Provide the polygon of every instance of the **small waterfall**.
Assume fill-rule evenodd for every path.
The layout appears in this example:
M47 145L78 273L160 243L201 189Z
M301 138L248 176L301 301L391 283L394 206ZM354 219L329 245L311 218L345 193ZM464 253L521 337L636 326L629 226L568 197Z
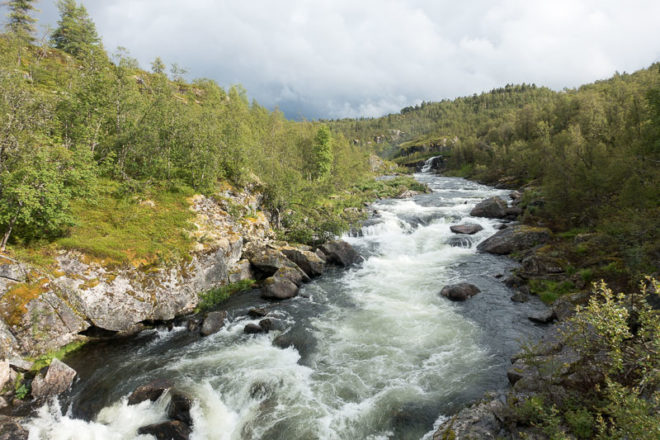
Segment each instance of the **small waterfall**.
M422 173L426 173L430 171L431 171L434 162L437 158L441 158L443 156L434 156L426 160L421 170Z

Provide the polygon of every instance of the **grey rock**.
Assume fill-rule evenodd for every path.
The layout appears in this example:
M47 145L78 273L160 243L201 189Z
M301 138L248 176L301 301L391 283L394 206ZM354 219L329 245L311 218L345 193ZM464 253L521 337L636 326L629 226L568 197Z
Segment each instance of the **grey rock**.
M442 296L446 297L452 301L464 301L480 292L480 289L474 285L469 283L457 283L459 284L450 285L443 287L440 293Z
M27 372L31 370L33 365L33 362L28 361L24 359L17 357L7 359L10 366L15 370L21 372Z
M450 226L450 230L455 233L460 234L466 234L471 235L483 230L483 227L480 225L472 223L465 223L467 224L455 225Z
M204 336L208 336L217 332L224 326L225 320L227 316L227 311L217 311L208 313L201 325L200 333Z
M480 243L477 247L479 251L502 255L531 248L537 245L547 243L551 238L551 233L549 229L545 228L535 228L522 225L518 225L500 231L489 238Z
M463 409L455 416L442 424L433 435L433 440L460 439L486 439L493 440L501 438L500 433L502 427L498 415L505 411L506 405L498 399L487 402L478 403L468 408Z
M263 317L267 315L268 315L268 311L266 309L262 308L251 308L247 313L249 317L256 318Z
M173 384L169 379L158 378L144 385L138 387L128 398L128 405L133 405L138 404L146 400L155 401L168 389L172 388Z
M283 267L278 270L271 278L277 280L287 280L295 284L299 287L305 282L310 281L310 278L301 270L297 267Z
M280 250L284 255L302 270L311 278L319 276L325 271L325 260L322 260L316 253L291 247Z
M556 319L556 317L553 309L546 309L544 311L529 315L528 318L530 321L538 323L545 324L549 323Z
M252 251L247 255L257 279L264 279L269 277L276 273L280 268L287 267L292 268L297 267L281 252L277 250L268 248L264 248Z
M11 379L12 373L9 362L5 361L0 361L0 390L1 390L9 383Z
M511 297L511 301L519 303L524 303L529 301L529 295L517 289Z
M69 389L77 373L69 366L55 358L51 362L45 375L39 374L35 377L32 383L32 396L37 399L58 395Z
M320 248L326 257L327 264L328 263L346 267L356 264L362 261L362 258L352 246L346 242L341 240L326 242Z
M486 199L479 203L474 207L470 213L470 215L475 217L498 218L503 218L507 216L507 209L508 207L506 201L501 198L496 196Z
M271 278L266 279L261 290L261 297L265 299L274 299L279 300L288 299L294 297L298 294L299 287L294 283L288 279L269 277Z
M253 279L254 275L252 271L250 261L246 259L242 259L235 263L233 267L229 271L228 278L229 276L229 283L236 283L243 280Z

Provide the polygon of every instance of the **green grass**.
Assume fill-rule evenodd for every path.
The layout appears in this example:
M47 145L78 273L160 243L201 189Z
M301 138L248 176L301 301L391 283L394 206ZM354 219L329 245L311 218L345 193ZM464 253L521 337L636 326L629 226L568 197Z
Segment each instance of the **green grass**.
M548 280L534 279L529 282L530 291L538 296L545 304L551 304L560 297L575 290L574 284L570 281L564 281L560 282Z
M50 365L53 359L61 360L67 355L81 348L87 342L83 341L75 341L55 350L47 353L43 355L36 358L32 359L34 362L31 371L37 372L43 368Z
M68 236L57 240L54 244L59 248L79 250L88 255L102 259L108 263L131 264L136 267L152 264L158 262L168 262L187 257L192 241L185 232L193 215L189 208L187 200L194 192L187 187L176 191L156 189L135 195L122 195L120 186L117 182L103 181L100 186L98 199L76 202L73 206L73 212L79 223L72 228Z
M199 294L200 301L196 309L196 312L204 311L212 308L232 295L241 291L251 289L256 280L249 279L247 280L242 280L238 282L216 288Z

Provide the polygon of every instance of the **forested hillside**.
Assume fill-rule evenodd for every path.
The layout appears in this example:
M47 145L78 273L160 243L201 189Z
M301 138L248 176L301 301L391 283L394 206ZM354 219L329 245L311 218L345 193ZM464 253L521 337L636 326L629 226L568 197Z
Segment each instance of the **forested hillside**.
M117 235L119 230L128 231L146 215L139 202L156 198L163 215L152 214L136 230L136 234L149 235L144 253L170 252L171 248L186 247L178 237L186 216L185 198L194 192L213 193L220 185L255 186L264 193L266 206L283 229L305 240L312 234L339 227L329 208L327 218L311 218L305 226L311 233L301 235L299 224L328 204L329 196L357 182L367 172L367 155L364 150L347 142L341 134L333 134L321 123L288 121L280 111L270 111L250 100L241 85L225 89L208 78L185 82L182 69L175 65L168 70L160 58L156 57L147 72L123 48L108 56L85 9L73 0L59 1L60 17L57 28L40 42L36 38L33 2L12 2L6 32L0 35L0 207L1 246L12 245L17 253L27 245L37 248L58 239L58 245L77 248L107 256L116 254L117 242L137 239L129 235ZM113 235L115 243L100 244L98 237L110 242Z
M532 224L545 224L568 237L587 232L600 232L601 244L582 252L594 260L600 254L599 262L587 265L607 264L610 278L630 277L631 289L642 274L657 272L660 260L660 239L658 235L660 196L660 64L630 74L618 74L610 79L583 86L575 90L553 91L531 85L509 86L479 95L406 108L399 114L376 119L332 121L331 125L341 131L356 144L371 146L402 164L413 164L440 153L445 157L446 172L512 188L527 187L525 204L532 205L523 221Z

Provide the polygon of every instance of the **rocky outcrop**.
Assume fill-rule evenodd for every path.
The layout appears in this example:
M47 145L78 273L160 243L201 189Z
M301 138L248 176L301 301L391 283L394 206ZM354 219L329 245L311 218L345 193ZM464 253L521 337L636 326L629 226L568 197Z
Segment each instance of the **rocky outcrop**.
M471 235L483 230L483 227L480 225L472 223L465 223L467 224L455 225L450 226L451 231L457 234L464 234Z
M464 301L479 293L480 289L474 285L469 283L460 283L446 286L441 290L440 294L445 297L452 301Z
M362 258L352 246L346 242L341 240L327 242L318 248L322 251L326 258L326 263L335 264L343 267L347 267L362 261Z
M546 228L533 227L522 225L517 225L500 231L484 241L477 246L478 251L501 255L509 254L516 251L520 251L531 248L537 245L546 243L550 240L552 235L550 230Z
M164 321L192 312L199 301L198 293L230 283L253 277L251 264L244 256L246 245L254 243L267 244L273 235L264 213L258 211L259 197L246 192L236 193L228 190L212 197L195 196L190 199L191 209L195 214L193 229L189 232L193 241L190 259L174 265L144 266L139 262L118 266L76 251L60 251L55 257L56 268L48 275L3 258L0 262L0 354L4 358L18 356L36 356L65 345L81 338L80 333L91 327L119 334L129 334L142 328L140 323L144 321ZM239 205L251 211L251 217L235 218L227 213L231 210L229 204Z
M433 440L483 439L491 439L508 438L503 430L501 421L507 405L499 400L491 400L493 401L481 402L462 410L456 415L441 425L433 436Z
M41 399L60 394L69 389L77 373L67 365L55 358L52 361L45 374L40 373L33 379L31 387L31 393L34 398Z

